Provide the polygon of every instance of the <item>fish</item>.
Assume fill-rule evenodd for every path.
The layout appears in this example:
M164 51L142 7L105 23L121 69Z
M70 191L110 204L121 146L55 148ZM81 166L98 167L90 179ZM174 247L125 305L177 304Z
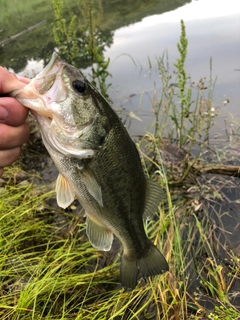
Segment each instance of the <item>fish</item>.
M85 211L86 219L86 233L92 246L103 251L110 251L115 234L122 244L122 251L120 267L120 282L125 290L133 290L141 277L145 278L162 274L169 270L168 263L162 254L146 235L143 222L152 218L165 194L158 184L145 176L138 150L122 122L114 110L107 101L77 68L63 61L55 51L50 61L44 69L24 87L13 91L11 95L29 109L38 122L43 142L59 172L56 183L56 197L58 205L63 208L67 208L76 197Z

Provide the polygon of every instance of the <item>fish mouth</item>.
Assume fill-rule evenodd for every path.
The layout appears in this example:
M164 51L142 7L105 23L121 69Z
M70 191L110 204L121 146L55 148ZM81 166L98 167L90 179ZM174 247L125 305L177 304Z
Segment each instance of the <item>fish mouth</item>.
M81 145L78 140L87 133L92 127L94 123L94 118L89 122L82 125L81 128L77 128L75 123L70 119L64 124L65 117L62 111L58 112L59 104L67 99L69 92L65 82L63 80L63 71L67 64L63 61L61 59L56 52L53 52L50 62L46 66L30 83L23 88L18 89L12 92L12 96L14 97L25 106L29 108L32 114L36 119L39 124L45 144L61 154L82 158L94 156L95 150L81 148Z
M67 91L62 81L62 74L65 64L61 59L56 52L53 52L50 62L46 66L31 82L24 87L15 90L11 92L11 96L16 98L21 103L32 111L36 111L39 115L52 118L53 111L48 106L51 102L60 101L66 99L67 95ZM59 92L61 93L59 96Z

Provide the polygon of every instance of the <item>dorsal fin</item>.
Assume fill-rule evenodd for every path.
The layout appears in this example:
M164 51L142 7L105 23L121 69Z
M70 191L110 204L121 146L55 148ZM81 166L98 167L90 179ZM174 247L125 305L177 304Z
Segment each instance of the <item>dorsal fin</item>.
M144 212L143 217L144 220L148 220L152 218L154 215L154 213L158 211L158 207L160 202L165 198L166 198L166 194L157 183L153 182L150 178L146 178L146 199Z

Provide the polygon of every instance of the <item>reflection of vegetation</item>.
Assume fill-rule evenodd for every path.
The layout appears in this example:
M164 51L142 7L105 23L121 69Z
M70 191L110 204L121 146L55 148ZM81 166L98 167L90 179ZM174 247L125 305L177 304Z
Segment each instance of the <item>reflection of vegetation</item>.
M106 78L110 75L107 69L110 61L110 59L105 59L104 54L104 49L106 45L111 46L113 34L111 33L109 37L107 37L102 33L101 29L101 25L103 17L102 7L101 0L94 1L94 0L88 1L82 1L80 9L83 18L82 33L82 38L77 40L80 44L80 48L82 49L82 55L89 60L91 64L92 76L92 81L93 85L98 86L100 90L105 97L108 97L107 92L109 85L106 84Z
M53 4L56 20L53 26L54 39L60 51L61 56L70 63L82 68L84 67L84 63L91 66L92 75L91 76L93 85L98 86L102 94L107 98L107 91L106 78L110 75L107 70L110 60L104 58L104 48L112 42L112 34L107 39L101 31L100 27L102 19L101 0L82 1L79 8L79 16L81 13L82 19L78 19L76 14L73 15L68 25L63 17L63 0L53 0Z
M0 41L5 39L9 36L13 35L45 19L46 24L40 28L22 36L2 47L0 45L0 51L1 65L7 67L13 68L15 72L18 72L26 66L28 60L34 59L38 60L42 59L47 60L53 51L55 46L53 38L51 25L54 19L53 11L51 5L51 1L45 0L30 0L20 1L10 0L6 1L0 0L1 5L0 14ZM107 44L112 41L112 32L116 29L138 21L147 15L156 14L175 9L179 6L183 5L191 0L164 0L160 1L156 0L148 0L128 1L122 0L116 1L102 0L102 17L101 25L99 29L101 33L101 40ZM83 18L79 11L83 2L88 3L88 1L71 0L64 0L63 16L68 24L72 16L77 12L78 14L77 19L80 25ZM83 56L77 65L84 69L91 64L89 60L85 60ZM79 55L83 52L82 50Z

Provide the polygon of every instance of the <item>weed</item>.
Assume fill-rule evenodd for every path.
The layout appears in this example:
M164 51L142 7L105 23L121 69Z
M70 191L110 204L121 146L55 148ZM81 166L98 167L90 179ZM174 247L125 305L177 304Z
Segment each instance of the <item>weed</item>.
M184 119L189 117L190 113L190 108L192 103L191 100L191 88L186 88L187 78L187 74L184 68L185 61L187 56L187 51L188 41L186 37L186 33L185 26L183 20L181 20L181 32L180 41L177 45L178 50L180 55L180 57L174 65L177 69L178 89L178 96L180 100L180 123L178 117L172 116L171 117L175 124L177 133L179 133L178 139L179 141L179 147L182 147L186 142L187 137L183 135L183 131L185 127L184 124Z
M77 67L81 67L82 61L87 61L87 65L91 67L91 81L94 86L98 87L104 97L109 98L107 91L110 85L111 84L107 84L107 78L112 75L108 71L110 60L105 58L103 53L104 49L107 44L107 37L101 32L102 10L101 0L81 1L78 11L78 14L73 14L71 19L67 26L66 19L63 18L63 0L52 0L55 16L55 22L53 25L53 29L54 39L63 58L71 64L75 65Z
M59 49L62 56L70 63L74 64L75 59L78 55L77 38L76 34L77 20L77 16L73 15L68 25L65 18L63 18L63 0L53 0L52 5L54 10L55 18L55 22L52 27L53 31L54 39Z
M214 311L214 313L210 313L208 316L208 319L215 320L238 320L239 318L239 314L236 310L231 307L227 308L225 308L222 306L215 306Z

